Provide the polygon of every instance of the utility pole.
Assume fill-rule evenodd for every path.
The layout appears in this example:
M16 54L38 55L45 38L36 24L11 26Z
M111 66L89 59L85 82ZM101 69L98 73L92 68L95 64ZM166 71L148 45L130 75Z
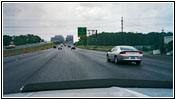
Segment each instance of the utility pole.
M121 17L121 31L123 34L123 17Z
M87 42L87 47L88 45L88 36L90 35L90 31L92 30L88 30Z
M95 30L96 34L96 49L98 47L97 42L97 30Z
M164 33L164 30L162 26L162 33Z
M162 29L161 32L162 30L161 35L161 53L164 53L164 28L162 26Z
M121 28L122 38L121 36L122 40L122 43L124 43L124 38L123 34L124 36L123 31L123 15L121 18Z
M88 31L89 36L91 32L93 35L95 31L96 41L96 49L98 45L97 44L97 30L88 30ZM88 45L88 36L87 38L87 47Z

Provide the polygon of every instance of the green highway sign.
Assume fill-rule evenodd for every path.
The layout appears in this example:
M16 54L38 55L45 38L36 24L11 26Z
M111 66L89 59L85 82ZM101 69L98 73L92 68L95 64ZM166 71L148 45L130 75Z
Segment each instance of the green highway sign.
M86 37L87 35L87 28L85 27L78 27L78 37Z

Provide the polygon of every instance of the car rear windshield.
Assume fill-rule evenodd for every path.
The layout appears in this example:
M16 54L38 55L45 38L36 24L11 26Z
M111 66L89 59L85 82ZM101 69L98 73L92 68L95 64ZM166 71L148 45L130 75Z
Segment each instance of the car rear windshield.
M121 50L126 50L131 51L129 50L135 51L137 49L133 48L123 47L120 47Z

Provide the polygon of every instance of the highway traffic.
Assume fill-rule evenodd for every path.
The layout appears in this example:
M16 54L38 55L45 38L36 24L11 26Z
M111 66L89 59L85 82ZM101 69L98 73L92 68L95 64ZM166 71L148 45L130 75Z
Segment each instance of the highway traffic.
M122 63L116 64L113 62L108 62L106 56L107 52L96 51L88 50L77 48L75 50L71 50L71 48L66 47L62 47L62 50L58 50L57 48L53 48L34 52L11 56L3 57L3 92L4 94L20 92L20 88L25 84L41 82L49 82L62 81L73 80L96 79L112 78L121 79L126 79L159 80L164 80L169 81L173 80L173 64L172 60L159 60L147 57L144 55L143 59L140 65L136 65L135 63Z

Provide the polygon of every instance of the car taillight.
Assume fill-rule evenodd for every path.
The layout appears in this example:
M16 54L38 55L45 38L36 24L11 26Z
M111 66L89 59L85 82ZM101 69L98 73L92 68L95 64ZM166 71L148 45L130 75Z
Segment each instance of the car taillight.
M140 50L139 53L139 54L143 54Z
M124 51L120 52L120 54L127 54L125 53L127 52Z

